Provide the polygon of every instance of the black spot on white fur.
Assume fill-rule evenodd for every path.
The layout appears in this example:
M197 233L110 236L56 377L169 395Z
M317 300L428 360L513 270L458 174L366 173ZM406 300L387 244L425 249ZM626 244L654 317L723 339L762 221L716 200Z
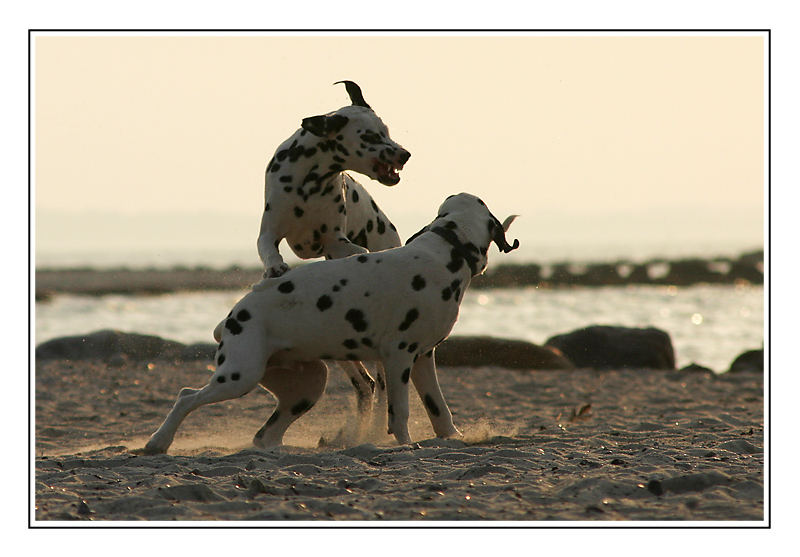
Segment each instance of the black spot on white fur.
M368 325L365 319L362 311L354 308L347 311L345 315L345 319L349 322L356 331L361 332L365 331L367 329Z
M325 294L318 299L316 304L317 308L321 311L325 311L332 306L332 301L330 297Z
M237 335L241 333L243 329L239 322L232 318L228 318L225 322L225 328L229 330L233 335Z
M419 316L419 311L415 308L411 308L407 313L405 317L403 322L400 324L399 329L400 331L404 331L408 329Z
M306 399L302 399L296 404L291 408L291 413L294 415L298 415L304 413L313 407L313 403Z
M440 411L438 407L431 396L432 395L426 394L424 398L424 402L426 407L430 413L434 416L440 416Z
M278 291L282 293L289 293L293 291L294 289L294 284L290 281L286 281L281 283L278 287Z
M246 321L250 319L251 317L250 313L245 309L242 309L237 313L236 318L237 320L242 321Z

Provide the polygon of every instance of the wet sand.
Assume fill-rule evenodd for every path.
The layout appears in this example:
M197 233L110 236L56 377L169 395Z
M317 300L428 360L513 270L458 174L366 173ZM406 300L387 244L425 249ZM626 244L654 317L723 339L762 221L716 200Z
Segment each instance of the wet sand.
M288 430L285 447L257 451L249 441L271 412L274 399L261 389L242 398L204 407L188 416L167 455L147 456L135 454L164 418L181 386L202 386L209 377L208 363L134 362L121 357L111 365L97 361L45 361L36 363L35 421L35 522L54 525L60 521L166 521L176 525L186 521L265 521L264 525L343 521L374 525L396 521L413 525L438 522L509 521L521 526L569 521L762 521L764 517L763 374L745 371L717 376L700 372L636 370L512 370L493 367L442 367L439 380L464 439L442 441L434 436L418 398L412 389L410 429L415 446L397 446L392 437L379 433L355 439L355 395L341 371L331 370L327 391L317 406Z

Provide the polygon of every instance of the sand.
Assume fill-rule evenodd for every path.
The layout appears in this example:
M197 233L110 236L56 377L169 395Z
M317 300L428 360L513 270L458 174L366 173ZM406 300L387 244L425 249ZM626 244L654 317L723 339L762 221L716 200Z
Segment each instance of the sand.
M524 371L489 367L442 367L439 380L464 439L444 440L434 438L417 396L412 390L410 430L416 445L398 446L391 437L379 433L364 439L354 439L355 396L343 373L332 369L326 394L315 408L288 430L285 447L256 451L249 441L273 408L273 397L259 389L240 399L200 408L186 419L167 455L148 456L135 454L163 419L181 387L204 385L209 375L206 363L133 362L120 358L110 365L96 361L53 361L36 363L35 416L35 524L47 525L70 521L140 521L139 525L180 524L186 521L247 521L252 525L300 521L415 524L457 521L464 525L507 520L522 526L567 521L762 521L764 517L764 414L762 373L744 372L719 376L698 372L635 370Z

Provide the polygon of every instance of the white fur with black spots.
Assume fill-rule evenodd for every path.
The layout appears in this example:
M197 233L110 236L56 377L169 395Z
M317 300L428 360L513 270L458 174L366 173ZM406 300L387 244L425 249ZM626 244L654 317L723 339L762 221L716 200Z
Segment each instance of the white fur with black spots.
M265 177L265 203L257 245L259 255L265 267L265 277L278 277L289 269L278 249L283 238L295 254L302 259L321 257L335 259L355 254L378 251L402 245L396 229L365 189L345 171L350 170L364 174L388 186L395 186L400 180L399 172L411 154L390 138L388 128L363 99L360 89L355 83L346 80L345 84L354 104L324 115L304 118L300 129L280 145L267 165Z
M303 118L301 128L279 146L267 166L265 176L265 203L257 245L259 255L265 267L264 277L279 277L289 269L277 247L284 238L292 251L302 259L321 257L336 259L355 254L378 251L400 246L401 241L395 227L362 185L344 171L349 170L364 174L388 186L396 185L400 179L398 172L410 157L410 153L390 138L389 130L364 99L360 87L352 81L343 81L352 104L327 114ZM377 380L378 406L385 404L385 381L380 366L374 371L375 380L362 362L337 362L348 376L356 391L361 430L370 426L366 423L371 413Z
M388 393L388 427L399 443L411 443L408 427L408 381L413 383L425 407L437 437L460 436L440 389L435 368L435 347L448 336L457 319L460 303L472 278L486 270L488 248L493 241L503 253L517 248L519 243L508 244L504 235L514 217L500 223L481 200L471 194L459 194L445 199L436 218L400 248L309 264L292 270L278 278L265 278L240 300L213 333L220 344L216 355L218 366L209 383L200 390L183 389L168 416L143 449L147 453L165 453L185 416L201 405L242 396L260 384L278 398L278 407L254 437L254 444L261 447L280 444L287 427L314 406L324 391L327 370L321 360L380 360L385 367Z

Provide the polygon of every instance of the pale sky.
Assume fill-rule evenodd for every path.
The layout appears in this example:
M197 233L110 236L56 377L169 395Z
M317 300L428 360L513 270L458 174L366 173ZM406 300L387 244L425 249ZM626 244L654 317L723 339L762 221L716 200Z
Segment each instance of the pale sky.
M329 112L350 103L343 86L332 83L346 78L360 83L367 101L389 127L392 137L412 153L396 187L390 188L357 174L406 239L432 219L445 196L465 190L480 196L500 219L512 213L521 215L509 234L522 242L519 258L537 260L537 253L602 251L605 245L634 246L646 241L691 253L694 246L753 248L763 243L764 179L764 37L719 35L573 36L534 35L461 36L457 34L414 36L190 36L38 36L33 44L36 244L39 253L111 249L156 250L212 248L251 251L256 265L255 241L263 207L264 167L279 144L297 129L303 117Z

